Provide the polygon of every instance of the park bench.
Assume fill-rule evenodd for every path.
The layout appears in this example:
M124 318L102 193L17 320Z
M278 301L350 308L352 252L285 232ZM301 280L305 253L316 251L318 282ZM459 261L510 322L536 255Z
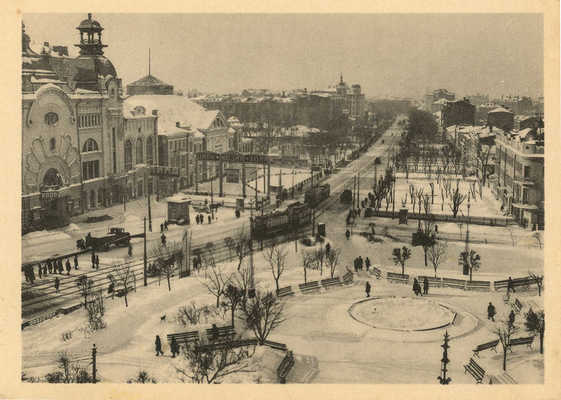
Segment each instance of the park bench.
M255 346L258 344L258 340L254 338L250 339L246 339L234 340L223 341L214 343L201 344L197 346L197 350L204 352L212 351L217 350L221 350L227 348L235 348L249 346Z
M409 275L405 274L404 275L395 273L387 272L387 280L391 282L392 283L397 283L408 284L409 282Z
M427 276L420 276L419 275L418 280L422 287L425 278L428 280L429 284L429 289L432 288L437 288L442 287L442 279L440 278L431 277Z
M321 280L321 286L327 289L327 288L332 287L339 286L342 284L339 277L334 277L336 278L325 279Z
M489 342L478 345L473 351L474 355L478 357L479 357L479 352L482 351L489 349L493 349L496 353L496 346L498 345L499 341L498 339Z
M353 273L350 271L349 271L343 275L343 283L347 284L351 284L353 281Z
M466 285L466 280L447 278L443 278L442 281L442 287L447 287L461 289L465 289Z
M509 347L508 347L512 353L512 346L523 345L527 345L530 349L534 339L534 336L529 336L531 337L515 338L510 340Z
M183 344L187 344L200 341L199 340L199 331L192 331L188 332L176 333L168 334L167 337L168 343L171 344L172 339L175 338L175 339L178 344L179 345Z
M517 313L519 313L523 307L522 303L520 302L518 298L516 298L514 302L511 305L513 310Z
M82 307L84 305L81 303L77 304L75 304L75 305L63 308L60 308L56 311L60 314L64 314L65 315L70 313Z
M524 277L522 278L518 278L512 279L512 287L515 289L529 289L530 285L535 284L535 282L532 278L528 277ZM506 290L508 286L508 280L501 280L499 281L494 281L494 291Z
M235 334L235 330L233 326L216 327L215 325L211 328L206 329L207 338L211 341L227 340L232 338Z
M467 281L465 287L466 290L475 290L486 291L490 291L490 282L488 281Z
M314 292L319 290L320 288L318 280L298 285L301 292L301 293L305 294Z
M375 275L377 279L381 279L382 277L382 272L380 268L373 266L371 268L371 274Z
M267 346L278 350L287 351L287 345L283 343L276 342L267 340L265 340L263 344Z
M295 294L292 290L291 286L286 286L288 287L280 288L277 292L277 297L281 297L290 296Z
M286 378L288 374L294 365L295 362L294 357L292 351L288 351L287 353L279 365L277 369L277 375L281 384L285 384L286 382Z
M464 366L465 371L464 373L468 372L473 376L477 383L481 383L485 374L485 370L480 366L477 363L473 358L470 358L470 360L468 364Z

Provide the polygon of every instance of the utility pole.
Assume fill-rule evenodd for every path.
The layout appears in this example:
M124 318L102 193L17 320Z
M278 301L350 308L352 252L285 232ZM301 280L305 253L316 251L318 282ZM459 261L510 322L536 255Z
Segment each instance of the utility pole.
M250 285L248 297L253 297L251 294L253 294L255 289L254 276L254 268L253 245L253 209L250 204L250 235L249 239L250 249L250 268L249 287ZM257 183L256 181L256 185L257 187Z
M359 170L357 177L357 209L359 208L360 202L360 172Z
M144 217L144 226L143 247L143 258L144 278L144 286L147 286L147 246L146 221L146 217Z
M152 232L152 225L151 208L150 195L150 191L148 191L147 196L148 213L149 227L149 231Z
M96 355L97 351L96 346L97 345L93 344L92 353L92 378L94 385L97 381L96 374L97 373L96 368Z
M123 200L124 212L126 212L126 202L127 198L128 184L128 177L129 176L125 177L125 183L123 193Z
M213 202L213 178L211 175L211 203L210 205L211 217L212 221L214 219Z

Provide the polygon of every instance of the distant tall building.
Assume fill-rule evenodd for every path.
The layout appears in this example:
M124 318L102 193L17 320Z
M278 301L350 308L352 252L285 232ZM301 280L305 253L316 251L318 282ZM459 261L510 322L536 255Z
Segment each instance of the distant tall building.
M463 100L451 101L447 102L442 109L442 122L445 128L452 125L474 125L475 121L475 115L476 107L468 100L464 98Z
M514 113L507 109L503 107L498 107L488 112L487 121L489 126L499 127L501 129L505 131L512 131L514 126Z
M426 94L424 98L425 106L425 110L429 112L433 112L440 111L443 104L447 101L451 101L455 100L455 93L450 92L446 89L437 89L432 92ZM439 101L444 99L445 101Z

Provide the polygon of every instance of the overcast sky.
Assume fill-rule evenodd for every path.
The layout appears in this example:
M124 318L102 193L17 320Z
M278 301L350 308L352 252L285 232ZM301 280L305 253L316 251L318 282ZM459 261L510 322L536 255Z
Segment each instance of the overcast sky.
M240 91L245 88L293 89L297 88L320 89L335 84L341 71L348 84L360 83L367 97L399 96L420 97L426 90L443 87L462 95L480 93L495 95L515 94L537 96L543 94L543 17L538 14L322 14L245 14L94 14L93 18L99 21L104 28L102 39L107 46L105 54L114 64L124 86L148 73L148 47L152 52L152 74L182 90L195 88L204 92L224 93ZM46 40L52 45L74 45L80 36L75 28L86 15L82 14L25 14L24 23L36 50Z

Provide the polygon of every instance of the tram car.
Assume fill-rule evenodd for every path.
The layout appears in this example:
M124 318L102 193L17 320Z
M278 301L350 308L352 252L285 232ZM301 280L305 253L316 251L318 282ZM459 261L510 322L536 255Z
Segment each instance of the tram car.
M93 237L90 233L83 239L77 240L77 248L84 250L90 247L97 251L102 251L108 250L110 246L125 247L129 244L131 237L130 233L124 231L124 228L111 227L107 235L100 237Z
M297 202L286 207L285 209L276 211L262 216L254 216L252 222L252 236L256 239L265 238L286 233L305 226L311 224L312 218L312 211L308 205Z
M329 197L330 193L330 184L324 184L310 189L306 191L304 199L306 204L310 207L315 207Z

